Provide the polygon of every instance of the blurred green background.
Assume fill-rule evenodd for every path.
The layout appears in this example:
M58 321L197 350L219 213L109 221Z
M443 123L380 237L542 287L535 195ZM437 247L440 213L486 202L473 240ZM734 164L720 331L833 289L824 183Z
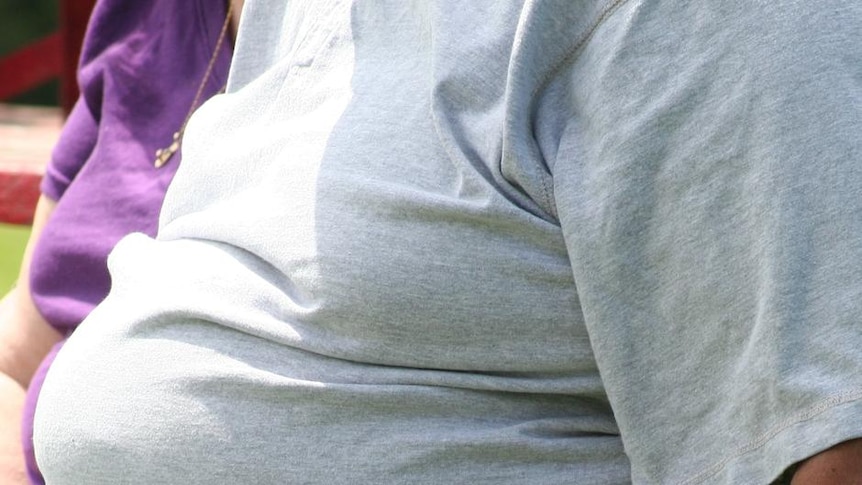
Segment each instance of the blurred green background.
M58 26L58 2L54 0L0 0L0 58L57 30ZM5 100L2 102L45 105L58 105L58 81L52 81L29 92L10 100Z
M0 224L0 258L0 295L5 294L13 286L18 274L18 268L29 233L29 228L22 226L16 226Z
M58 2L54 0L0 0L0 58L55 31L58 24ZM0 297L9 290L17 277L20 260L29 232L29 227L0 224ZM37 105L58 105L58 81L52 81L10 100L5 100L1 102Z

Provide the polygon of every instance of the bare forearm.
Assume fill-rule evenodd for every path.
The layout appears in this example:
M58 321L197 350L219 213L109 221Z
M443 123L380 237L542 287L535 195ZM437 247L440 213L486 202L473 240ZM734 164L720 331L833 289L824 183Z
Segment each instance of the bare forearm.
M22 410L24 401L25 391L17 381L0 372L0 483L14 485L27 483L20 435Z
M18 286L0 300L0 373L12 378L23 388L27 387L31 378L41 361L53 345L61 339L61 335L46 322L34 304L29 288L29 269L33 250L41 234L42 229L53 211L56 203L43 196L37 206L30 238L26 247L19 273Z
M21 437L21 424L26 388L41 361L53 345L60 340L61 335L48 324L35 307L29 291L29 262L35 244L45 223L53 210L55 203L42 196L34 216L34 223L19 275L19 286L0 300L0 484L14 485L27 483Z
M0 301L0 483L14 485L27 483L21 437L22 414L26 392L25 387L29 382L36 366L53 339L51 335L52 330L39 329L37 321L34 328L21 313L17 304L17 295L15 291ZM40 338L44 334L49 338Z

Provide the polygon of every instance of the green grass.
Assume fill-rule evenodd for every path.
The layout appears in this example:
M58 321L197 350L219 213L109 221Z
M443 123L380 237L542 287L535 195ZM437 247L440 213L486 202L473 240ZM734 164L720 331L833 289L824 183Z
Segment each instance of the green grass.
M31 229L27 226L23 226L0 224L0 296L4 295L12 286L17 278L20 263L27 240Z

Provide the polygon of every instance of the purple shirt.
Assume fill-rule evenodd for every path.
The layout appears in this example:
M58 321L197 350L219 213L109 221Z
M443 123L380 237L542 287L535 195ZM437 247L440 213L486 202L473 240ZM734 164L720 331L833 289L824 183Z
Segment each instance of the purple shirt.
M81 95L67 121L41 184L44 195L59 202L45 227L33 254L30 284L35 305L48 322L67 337L109 292L110 280L106 262L108 253L123 236L134 231L155 235L162 199L180 161L179 152L161 169L154 168L154 152L171 144L172 136L183 124L216 46L225 17L225 1L215 0L98 0L86 33L78 74ZM44 483L34 461L32 442L32 422L38 391L60 343L45 359L34 377L27 395L22 432L28 471L32 483ZM232 51L230 38L224 41L200 102L224 88Z

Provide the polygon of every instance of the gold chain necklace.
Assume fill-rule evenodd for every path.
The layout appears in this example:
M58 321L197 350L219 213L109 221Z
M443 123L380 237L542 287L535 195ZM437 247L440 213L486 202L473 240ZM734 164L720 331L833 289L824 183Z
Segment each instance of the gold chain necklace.
M192 103L179 130L173 134L173 139L170 145L156 151L154 165L157 168L164 166L180 148L182 138L187 124L191 116L199 104L205 87L210 77L230 25L231 20L233 2L229 1L227 8L226 17L220 33L213 53L207 66L205 73L196 93ZM217 92L220 93L224 91L224 87Z

